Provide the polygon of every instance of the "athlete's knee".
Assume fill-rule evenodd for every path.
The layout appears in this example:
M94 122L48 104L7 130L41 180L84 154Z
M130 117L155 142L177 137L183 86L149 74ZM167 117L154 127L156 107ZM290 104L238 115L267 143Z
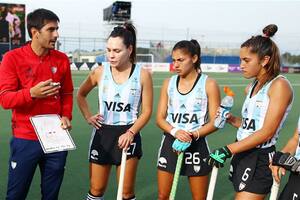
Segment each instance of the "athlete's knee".
M90 193L94 196L103 196L103 195L105 191L105 187L99 187L91 185L90 189Z
M133 199L131 198L135 196L135 194L134 189L132 185L127 185L125 184L123 188L123 198L128 199Z

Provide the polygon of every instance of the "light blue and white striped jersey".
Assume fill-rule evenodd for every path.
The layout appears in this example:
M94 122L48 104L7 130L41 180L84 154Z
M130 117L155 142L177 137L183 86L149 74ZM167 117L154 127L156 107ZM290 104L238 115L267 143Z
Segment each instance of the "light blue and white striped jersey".
M237 132L237 139L238 141L242 140L262 128L265 118L269 103L268 91L271 85L274 80L280 77L285 78L284 76L279 75L266 84L259 90L257 94L254 95L250 98L253 89L257 82L257 80L253 82L253 83L249 89L248 93L243 105L241 115L242 113L242 123ZM279 135L279 131L280 131L285 120L290 110L291 110L292 101L288 106L278 128L276 132L272 138L264 143L257 147L263 148L267 148L275 144L277 140Z
M179 93L177 86L178 75L172 76L169 82L168 89L168 105L167 116L166 121L174 127L187 131L193 131L203 126L208 120L208 100L205 87L207 78L207 75L201 73L201 75L197 82L189 93L185 94Z
M101 78L100 84L98 87L99 108L100 112L104 119L102 123L110 125L126 125L133 124L137 119L140 107L141 99L141 81L140 83L141 75L141 66L136 65L134 70L130 77L127 81L122 84L117 84L113 79L109 63L103 65L103 74Z
M297 128L299 136L298 139L298 144L295 155L296 159L299 160L300 158L300 118L299 116L298 123L298 127Z

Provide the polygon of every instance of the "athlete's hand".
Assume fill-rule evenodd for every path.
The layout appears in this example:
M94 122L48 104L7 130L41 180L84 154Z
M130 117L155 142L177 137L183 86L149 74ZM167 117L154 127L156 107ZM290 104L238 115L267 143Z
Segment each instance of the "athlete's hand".
M93 126L94 128L99 129L101 127L101 123L103 120L103 116L98 113L99 114L96 114L86 119L88 123L89 124Z
M118 145L120 149L128 149L132 142L133 142L134 138L134 134L130 131L126 131L125 133L120 136L118 141Z
M273 163L270 163L269 168L271 169L272 173L273 176L276 182L279 183L281 179L281 176L284 175L285 175L286 171L284 168L277 166L271 164Z
M70 119L69 121L68 117L62 116L61 119L61 127L64 129L71 130L72 126L71 125Z
M242 122L240 118L235 116L231 113L229 112L226 116L226 123L228 123L233 126L233 127L238 128L240 127Z
M272 161L272 165L280 166L281 167L292 172L297 173L299 174L300 170L300 159L299 161L293 156L289 154L291 153L283 153L279 151L277 151L274 155Z
M51 96L53 96L59 93L60 85L52 85L52 79L48 79L48 80L40 82L30 89L30 94L32 98L45 98Z
M175 138L183 142L192 142L192 134L183 130L179 129L180 130L177 130L175 134Z
M208 165L212 166L216 166L217 168L224 167L224 164L227 158L229 158L233 155L227 146L224 146L224 147L214 150L209 156L207 160Z
M191 144L190 142L181 142L180 140L176 139L175 139L172 145L172 147L175 151L180 152L182 152L186 150Z

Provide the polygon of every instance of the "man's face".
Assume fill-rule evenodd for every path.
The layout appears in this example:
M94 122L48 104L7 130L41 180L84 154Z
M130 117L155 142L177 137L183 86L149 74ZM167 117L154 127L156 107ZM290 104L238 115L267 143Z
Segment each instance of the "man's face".
M46 23L41 29L34 32L32 39L34 40L39 44L41 48L49 49L53 49L55 48L55 44L59 36L58 31L58 22L52 21L50 21Z

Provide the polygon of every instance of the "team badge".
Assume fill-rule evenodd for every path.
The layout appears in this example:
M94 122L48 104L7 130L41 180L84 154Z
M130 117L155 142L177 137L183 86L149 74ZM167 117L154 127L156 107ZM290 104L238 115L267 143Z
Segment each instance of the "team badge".
M193 166L195 172L198 173L200 171L201 167L202 166L196 165Z
M257 100L255 104L257 108L262 108L263 106L263 101L259 100Z
M239 191L243 190L245 188L246 184L242 182L240 182L239 187Z
M17 162L11 161L11 165L12 169L15 169L17 165Z
M51 71L54 75L57 71L57 67L53 66L51 67Z

